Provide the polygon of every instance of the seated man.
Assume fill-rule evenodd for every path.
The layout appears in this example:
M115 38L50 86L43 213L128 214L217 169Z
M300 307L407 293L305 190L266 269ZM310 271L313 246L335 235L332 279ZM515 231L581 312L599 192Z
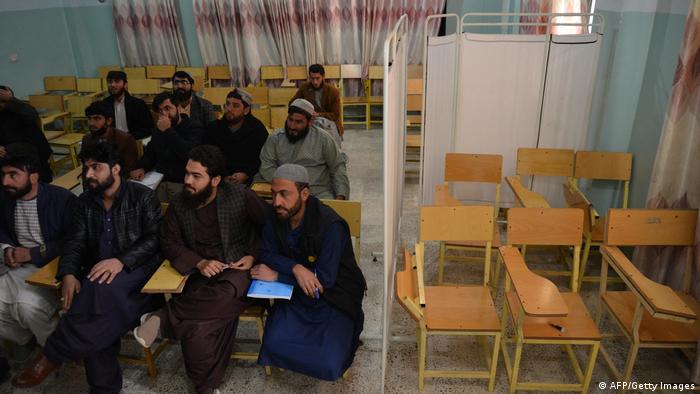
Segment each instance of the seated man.
M201 97L197 96L193 88L194 80L192 76L187 71L176 71L172 78L173 92L179 102L179 112L188 116L193 120L202 125L206 125L216 120L217 116L216 111L211 102Z
M302 84L290 102L290 105L296 98L302 98L310 102L314 105L314 109L318 116L331 120L336 124L338 134L342 137L344 131L340 114L340 94L337 88L325 82L325 70L323 66L319 64L314 64L309 67L309 73L308 82Z
M239 316L249 304L246 297L249 284L248 271L256 258L260 233L268 209L267 204L243 186L221 181L225 168L225 160L220 150L214 146L204 145L191 150L186 168L184 191L174 198L167 212L161 235L163 254L180 274L190 274L182 293L173 297L165 307L145 317L141 326L134 330L134 336L144 347L150 347L159 331L163 337L176 339L181 342L187 372L198 393L212 393L220 385L230 358Z
M56 278L62 282L62 307L66 312L60 319L57 327L47 340L42 353L37 356L32 365L13 379L13 386L23 388L36 386L63 363L82 360L91 392L118 393L122 387L122 377L118 357L122 336L138 324L140 316L157 308L156 301L163 299L139 292L161 262L159 236L162 219L161 207L153 191L143 185L124 181L121 176L118 153L115 145L105 140L80 152L86 191L79 197L72 226L63 249Z
M143 139L150 136L153 125L153 120L145 102L139 98L131 96L128 91L127 75L122 71L109 71L106 77L110 96L105 99L108 104L114 108L115 119L114 128L130 133L136 139Z
M17 343L15 353L24 353L27 359L34 347L34 337L42 347L57 325L58 300L51 289L28 285L25 280L43 266L59 255L64 240L70 229L76 197L69 191L53 185L40 182L38 172L39 162L35 148L25 144L9 144L5 156L0 161L4 194L0 194L0 245L3 251L4 265L0 265L0 338Z
M193 121L186 115L179 113L179 101L172 92L164 92L155 97L152 105L154 112L158 113L158 120L151 140L146 147L143 156L136 165L136 169L131 171L131 178L140 181L144 179L146 172L155 171L163 175L162 180L157 187L158 196L161 202L168 202L177 194L182 191L186 165L189 151L196 146L200 144L204 133L202 126L197 122Z
M262 365L269 365L294 371L325 380L337 380L352 363L357 348L364 321L362 301L366 288L366 282L354 256L348 224L330 208L309 193L309 177L304 167L293 164L284 164L276 170L272 180L271 188L276 216L270 219L263 230L263 244L260 260L265 263L257 265L250 271L254 279L284 282L295 286L291 301L276 300L266 322L265 332L258 362Z
M336 143L327 131L310 123L314 110L311 103L303 99L295 99L289 107L287 120L283 130L278 130L269 136L260 153L261 165L256 181L271 182L274 171L281 165L289 163L304 165L309 174L309 182L311 194L318 198L331 199L346 199L349 195L349 184L346 167L346 163Z
M114 116L113 107L103 101L98 101L90 104L85 110L85 114L88 120L89 133L85 134L82 140L82 149L95 144L101 140L107 140L112 142L117 146L120 158L120 164L122 167L122 174L128 176L131 170L133 170L138 158L138 151L136 141L132 135L123 131L113 127L113 120Z
M39 160L39 172L40 180L47 183L51 182L53 178L49 162L52 150L43 132L41 122L37 112L32 106L21 101L15 98L11 89L6 86L0 86L0 158L5 156L6 146L12 143L24 143L32 145L36 148Z
M227 95L223 118L209 125L205 139L206 143L219 147L223 152L227 162L227 168L224 175L227 181L242 184L249 184L260 167L260 152L268 136L267 130L263 123L251 114L252 96L242 89L236 88Z

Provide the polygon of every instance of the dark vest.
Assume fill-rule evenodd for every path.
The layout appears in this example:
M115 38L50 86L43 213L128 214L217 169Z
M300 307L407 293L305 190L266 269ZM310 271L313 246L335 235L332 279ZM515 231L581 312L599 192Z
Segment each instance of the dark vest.
M251 232L254 228L246 213L246 202L243 186L226 182L220 182L218 189L216 199L218 219L225 263L234 262L245 256L252 236ZM185 202L181 192L171 202L187 247L194 250L195 244L194 228L195 218L195 210L184 204Z
M341 257L339 268L334 286L328 289L324 289L322 296L332 307L345 314L355 321L358 337L363 325L364 317L362 309L362 301L367 287L365 279L355 259L348 224L334 210L320 202L316 197L310 196L307 202L306 210L299 240L299 246L306 259L300 263L312 272L321 250L323 236L331 225L337 222L342 223L346 230L347 238ZM287 246L286 237L288 229L285 221L275 220L275 231L284 254L291 257L292 253Z

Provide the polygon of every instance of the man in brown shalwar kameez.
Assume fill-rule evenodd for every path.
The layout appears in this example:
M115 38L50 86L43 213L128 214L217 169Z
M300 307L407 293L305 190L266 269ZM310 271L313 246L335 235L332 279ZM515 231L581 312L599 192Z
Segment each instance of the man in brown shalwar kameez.
M150 347L158 335L180 341L188 375L194 384L197 393L211 393L216 391L221 382L230 358L239 316L248 305L246 296L250 281L248 272L257 256L258 243L269 207L251 191L243 186L222 181L226 168L225 158L218 148L210 145L204 145L191 149L185 173L184 190L173 199L166 214L161 233L162 253L181 274L191 274L182 293L173 297L164 308L142 317L142 324L134 330L135 337L145 347Z

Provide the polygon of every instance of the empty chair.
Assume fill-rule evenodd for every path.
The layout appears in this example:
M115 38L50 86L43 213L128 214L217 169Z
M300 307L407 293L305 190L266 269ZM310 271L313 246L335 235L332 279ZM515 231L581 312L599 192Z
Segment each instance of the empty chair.
M451 183L484 183L492 185L494 190L493 195L489 197L495 205L491 244L494 249L501 246L501 238L496 221L500 199L500 195L502 167L502 155L458 153L448 153L445 157L445 182L441 189L436 194L444 193L450 195ZM443 284L444 264L448 250L483 250L486 242L465 241L455 242L441 242L438 275L438 283ZM481 257L472 257L450 256L449 260L464 261L480 261ZM448 204L453 206L456 201L452 198ZM436 198L436 205L440 202Z
M396 297L412 319L416 321L419 353L419 388L423 389L425 377L475 378L488 379L488 390L493 391L498 360L498 350L501 334L500 323L490 291L486 285L489 280L489 256L484 257L484 274L480 285L464 286L424 286L424 242L433 240L440 241L454 241L466 239L481 240L487 244L487 255L490 254L493 220L493 206L460 206L458 207L421 207L420 241L416 246L416 255L414 261L408 252L404 252L405 270L396 273ZM476 336L485 348L486 369L482 370L459 371L453 370L426 370L427 339L429 335ZM493 338L493 343L490 348L486 340L489 336Z
M601 353L615 381L630 381L637 354L641 348L662 348L695 349L700 338L700 324L697 319L700 309L700 303L689 293L695 267L693 263L698 210L611 209L608 214L605 236L605 244L600 248L603 256L598 305L596 319L599 325L606 312L614 318L615 325L624 335L619 335L631 344L623 370L617 368L605 347L601 347ZM684 272L682 290L677 292L667 286L654 282L637 269L619 248L631 246L679 247L679 255L684 257ZM608 291L607 284L608 267L612 267L628 288L622 291Z
M508 332L508 320L512 326L512 336L503 335L501 348L509 380L509 393L519 390L553 390L587 392L599 348L601 335L578 293L573 292L563 293L550 281L530 271L523 257L513 244L575 245L574 259L577 263L580 250L583 215L580 209L559 208L551 209L511 208L508 212L508 246L500 247L500 254L507 273L503 293L502 329L504 333ZM521 366L523 362L537 363L537 360L528 361L524 349L525 345L561 345L568 356L576 376L577 383L532 382L529 378L520 379ZM573 349L574 345L589 346L588 359L583 370ZM515 345L512 359L508 346Z

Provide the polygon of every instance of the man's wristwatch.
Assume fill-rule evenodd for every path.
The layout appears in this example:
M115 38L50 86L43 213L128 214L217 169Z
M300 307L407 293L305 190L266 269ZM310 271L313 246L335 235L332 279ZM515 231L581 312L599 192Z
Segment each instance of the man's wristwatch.
M47 250L46 245L42 244L39 246L39 250L40 256L42 259L46 258L46 254Z

